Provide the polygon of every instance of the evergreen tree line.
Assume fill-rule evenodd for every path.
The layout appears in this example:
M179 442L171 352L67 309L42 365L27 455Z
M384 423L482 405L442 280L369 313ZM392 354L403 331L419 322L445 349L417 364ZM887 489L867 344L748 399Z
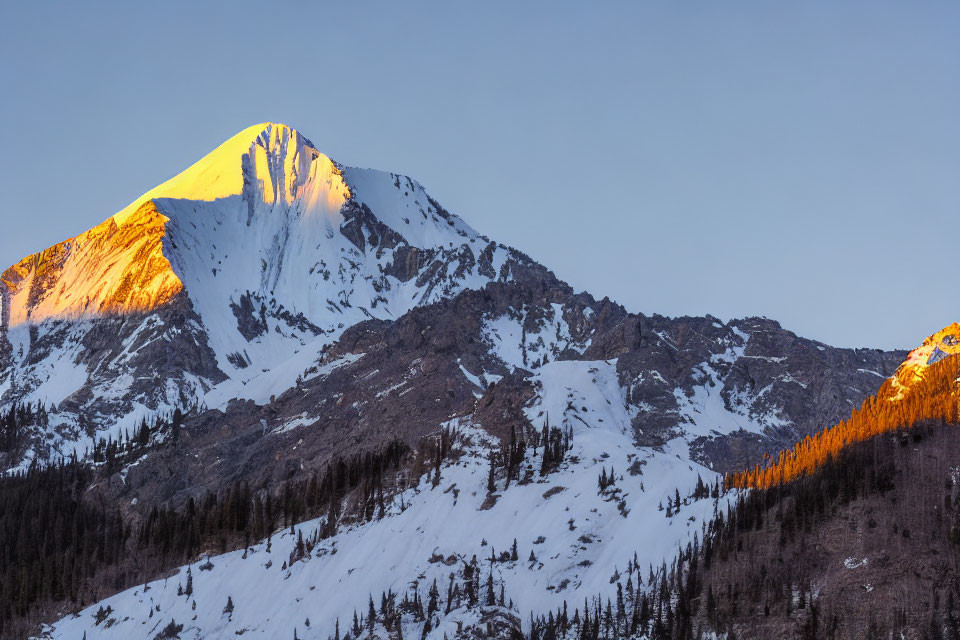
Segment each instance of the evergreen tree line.
M0 415L0 453L9 453L16 452L20 447L30 427L36 427L45 428L48 424L49 417L45 406L41 403L34 405L28 401L27 403L18 403L10 407L5 415Z
M129 430L122 432L115 441L112 435L95 441L92 451L86 450L83 457L97 463L106 463L110 470L115 469L118 463L131 455L139 455L155 438L158 434L167 434L171 443L176 444L179 440L180 430L185 414L178 407L172 414L155 416L150 422L144 417L132 434ZM20 451L31 428L42 430L49 426L49 413L57 411L54 405L49 412L43 402L35 404L28 402L15 404L4 414L0 414L0 453L14 453Z
M129 533L118 510L84 501L84 494L93 477L93 470L75 459L45 468L33 465L26 471L0 476L0 637L13 637L23 628L19 623L30 614L34 605L41 602L67 600L82 604L96 597L97 590L91 586L92 579L104 568L116 564L124 555Z
M498 556L492 550L488 568L484 568L474 554L470 561L462 561L460 567L449 574L449 581L442 590L435 578L422 596L420 584L416 580L401 598L391 590L381 593L378 607L372 593L369 597L365 611L353 611L352 622L345 621L342 626L339 620L334 621L334 631L329 640L358 640L365 637L373 637L382 628L391 639L404 640L403 629L415 625L419 632L414 638L424 638L434 630L442 618L459 609L466 609L499 607L505 610L513 609L513 601L506 598L505 580L494 576L494 567L497 562L514 562L518 560L515 540L512 550ZM503 635L504 640L524 640L522 634Z
M497 490L496 479L501 469L504 477L504 491L514 482L524 484L532 481L535 473L534 461L539 451L540 456L539 475L545 476L559 468L571 446L573 435L572 428L568 427L563 430L556 427L550 427L548 415L541 430L524 426L519 427L519 436L517 426L511 426L509 441L502 444L499 451L491 453L488 480L488 490L491 494Z
M136 534L138 548L157 554L166 562L181 562L195 557L202 550L215 545L220 553L242 542L244 546L267 537L279 528L291 527L301 522L326 515L319 537L326 538L335 534L344 511L344 500L350 494L355 494L355 515L366 520L385 514L384 483L388 480L387 494L395 488L388 475L401 469L410 450L408 446L399 441L391 441L381 450L337 459L326 467L322 473L314 472L308 479L284 483L278 492L252 491L247 482L237 482L219 494L209 493L197 502L191 497L183 508L175 509L154 505Z
M94 463L103 465L103 472L108 475L143 454L151 445L155 445L160 438L169 445L178 446L185 414L177 407L170 415L156 415L149 423L144 417L131 435L129 431L122 432L115 441L112 435L96 440L92 451L86 450L83 459L91 459Z
M195 559L202 550L236 548L270 536L274 530L327 514L318 537L332 536L345 518L367 518L384 514L384 493L395 491L392 475L409 463L409 446L394 440L378 451L337 459L320 472L298 482L287 482L275 490L252 490L246 482L237 482L218 493L209 493L200 500L189 499L183 507L153 506L137 527L124 520L117 505L105 505L87 495L92 483L103 477L104 471L73 458L44 468L36 463L26 471L0 477L0 638L26 637L45 609L62 602L75 609L141 582L163 570Z
M697 483L690 495L682 499L678 488L675 488L675 492L673 497L667 495L666 517L672 517L676 515L680 512L682 506L686 506L692 501L709 498L713 498L716 502L721 493L726 491L720 487L720 480L716 480L712 486L703 482L702 477L698 473ZM601 487L604 487L604 475L599 480ZM663 511L662 501L658 506L658 510ZM612 484L612 480L608 480L608 484Z
M705 531L701 548L678 556L676 574L682 578L667 592L676 605L671 638L698 638L700 629L735 634L736 625L776 617L792 621L798 637L811 639L848 637L861 621L861 602L854 606L817 597L816 581L820 569L816 561L783 562L783 557L805 558L808 539L841 508L855 501L884 495L893 490L911 449L939 430L954 428L932 420L845 447L835 455L828 454L816 471L787 483L777 483L768 488L738 494L735 503L714 518ZM952 580L946 580L946 607L934 610L932 619L916 620L920 604L915 607L903 601L883 603L868 624L867 637L908 636L920 629L931 632L926 637L960 639L960 617L954 606L958 577L954 571ZM946 541L955 530L960 544L960 514L954 507L948 469L928 470L939 479L930 483L946 494L930 500L935 508L931 514L914 515L913 522L895 522L891 536L902 541L919 536L928 541ZM925 494L920 477L911 477L910 491ZM956 546L948 552L954 559L947 563L955 567L960 557ZM879 524L871 518L865 526L874 530ZM770 551L770 537L774 537L775 547ZM943 511L935 502L943 499Z
M678 596L697 584L696 567L690 573L681 571L684 561L699 554L699 542L695 539L668 569L666 563L656 570L649 566L646 587L642 571L635 557L628 562L626 574L616 572L612 580L616 585L616 595L605 600L600 595L584 600L582 612L579 607L570 614L566 600L555 612L551 611L545 616L531 617L528 640L621 640L629 638L642 638L652 640L693 637L684 635L683 620L690 618L690 600Z
M676 587L685 588L688 583L683 564L699 553L698 542L688 546L682 559L668 569L666 564L656 571L650 566L647 580L653 589L645 589L643 575L636 558L629 560L625 574L616 574L617 591L615 598L602 599L599 595L584 599L582 605L571 605L565 600L556 610L540 616L531 615L525 633L512 630L493 636L521 640L608 640L632 638L674 638L674 630L679 628L677 620L685 615L674 595ZM510 582L495 568L500 562L515 566L521 556L515 539L511 549L498 554L492 548L490 557L481 563L474 555L469 562L464 560L458 570L451 574L444 590L434 580L423 598L416 582L399 603L392 592L381 593L379 609L371 594L365 611L353 611L352 623L336 621L334 633L329 640L355 640L375 636L382 629L392 638L403 638L403 627L416 624L417 638L425 638L450 611L478 608L487 612L499 606L505 614L516 609L508 596ZM531 551L527 562L536 562L536 555Z
M754 469L730 475L725 479L727 487L767 487L788 482L803 475L812 473L830 457L835 455L845 446L868 439L879 434L911 426L923 420L934 420L956 424L960 418L960 357L950 356L925 367L922 371L923 376L906 386L896 377L885 380L876 394L865 399L861 406L853 410L849 418L812 436L807 436L791 450L781 452L769 465L757 465Z

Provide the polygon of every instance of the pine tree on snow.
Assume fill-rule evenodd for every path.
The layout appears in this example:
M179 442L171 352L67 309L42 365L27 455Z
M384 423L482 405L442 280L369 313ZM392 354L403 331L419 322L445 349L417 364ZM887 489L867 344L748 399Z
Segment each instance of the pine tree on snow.
M429 591L429 601L426 615L429 617L439 610L439 592L435 578Z
M489 466L487 483L487 487L488 493L493 493L496 491L495 476L495 458L492 451L489 456Z
M450 576L450 581L448 587L448 591L445 612L445 614L449 614L451 610L454 596L454 580L452 572Z

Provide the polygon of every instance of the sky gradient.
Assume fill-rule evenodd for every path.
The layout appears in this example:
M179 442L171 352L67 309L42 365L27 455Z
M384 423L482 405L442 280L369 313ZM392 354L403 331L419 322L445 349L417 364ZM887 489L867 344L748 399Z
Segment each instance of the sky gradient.
M101 3L97 11L70 4L3 3L0 12L0 114L5 126L0 165L0 267L92 227L252 123L271 120L295 126L337 162L409 174L480 232L524 251L579 289L617 300L633 311L670 315L767 316L802 335L840 346L908 348L960 316L955 242L960 188L960 4L954 2L664 3L415 3L168 3Z

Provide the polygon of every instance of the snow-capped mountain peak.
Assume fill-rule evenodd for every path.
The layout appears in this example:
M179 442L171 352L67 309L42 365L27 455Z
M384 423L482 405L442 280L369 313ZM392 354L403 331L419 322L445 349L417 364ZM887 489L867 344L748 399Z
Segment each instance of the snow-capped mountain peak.
M515 267L533 265L525 256L488 240L434 201L417 181L397 174L342 166L317 150L307 137L287 125L266 123L244 129L180 174L154 188L93 229L18 262L0 276L0 396L57 405L80 398L97 423L124 424L145 414L199 401L217 404L239 396L254 378L271 377L255 387L280 393L347 328L366 319L394 319L415 308L497 280L509 280ZM139 375L133 362L156 340L171 342L176 348L164 350L163 361L177 361L166 384L131 394L127 391ZM120 322L107 361L90 359L89 351L66 354L48 346L64 346L93 329L88 323ZM72 370L65 384L48 385L52 368ZM46 344L43 353L29 353L39 338ZM92 379L99 377L105 387L91 394Z

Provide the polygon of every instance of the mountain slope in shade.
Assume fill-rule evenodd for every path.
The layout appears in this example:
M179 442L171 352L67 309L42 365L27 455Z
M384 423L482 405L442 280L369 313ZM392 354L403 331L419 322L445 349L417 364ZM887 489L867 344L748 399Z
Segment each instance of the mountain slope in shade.
M711 602L709 607L700 607L687 620L674 623L715 632L732 631L745 640L776 637L829 638L956 638L960 633L960 574L960 521L957 470L960 465L960 431L956 425L930 421L903 431L886 433L845 448L833 462L787 486L754 491L735 507L734 526L720 524L711 542L712 565L701 554L698 584L688 590L689 597ZM654 608L658 604L657 589L650 591ZM673 601L674 612L685 607Z

